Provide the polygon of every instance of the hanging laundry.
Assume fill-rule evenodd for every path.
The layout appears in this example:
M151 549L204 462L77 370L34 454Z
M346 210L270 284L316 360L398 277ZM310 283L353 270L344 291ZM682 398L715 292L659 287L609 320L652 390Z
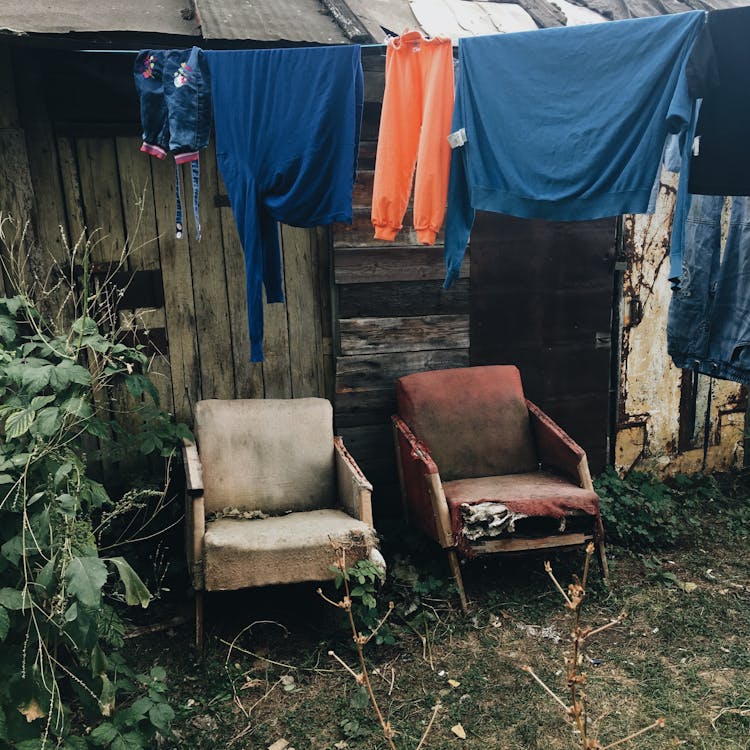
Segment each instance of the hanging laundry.
M352 220L352 194L363 104L363 78L359 45L336 47L203 52L210 71L216 135L217 161L231 202L245 256L248 313L252 361L263 361L263 286L269 303L284 301L280 251L277 221L304 228Z
M433 245L443 222L448 188L450 149L447 139L450 129L454 92L452 44L449 38L425 39L420 32L413 31L388 41L386 52L385 87L380 124L373 189L372 222L375 229L374 239L393 240L401 229L414 177L414 198L413 221L419 243Z
M688 126L694 109L685 78L685 62L706 16L701 11L581 26L461 39L459 43L459 74L451 137L453 148L446 225L446 289L457 278L477 208L523 217L567 221L646 212L668 132L679 132Z
M140 102L143 141L141 151L163 160L170 151L174 156L176 167L176 210L175 231L178 239L183 237L183 222L179 164L191 163L193 195L193 209L196 227L196 238L200 241L199 198L199 151L208 144L211 122L211 100L207 72L198 47L187 50L143 50L138 53L134 65L134 79Z
M750 384L750 198L694 195L689 197L687 219L685 223L685 247L680 283L674 290L669 310L667 330L668 351L677 367L724 379ZM726 240L722 247L722 216L727 200L730 204Z
M705 26L690 57L687 70L692 94L704 98L696 130L697 140L690 166L689 190L691 194L746 196L750 195L750 6L710 12Z

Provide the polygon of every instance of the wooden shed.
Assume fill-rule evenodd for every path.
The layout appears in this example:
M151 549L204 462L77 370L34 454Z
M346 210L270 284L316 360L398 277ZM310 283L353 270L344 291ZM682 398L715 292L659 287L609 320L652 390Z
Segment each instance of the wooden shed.
M94 13L80 0L65 3L67 11L49 18L43 3L12 0L0 12L0 72L0 211L31 220L31 261L43 270L53 258L64 263L70 246L84 235L93 240L94 273L105 275L127 242L131 249L120 307L120 323L153 354L152 370L166 407L188 422L195 402L201 398L326 397L334 402L336 427L376 488L376 513L393 509L397 481L389 420L394 404L394 379L408 372L472 364L517 363L521 369L527 394L584 444L595 472L614 461L624 467L670 455L684 468L699 468L694 391L657 346L658 360L649 349L663 332L668 286L661 272L666 228L671 214L668 185L651 233L634 217L573 224L528 221L492 214L479 214L459 282L444 292L442 248L417 246L408 215L395 243L373 241L369 213L384 71L383 36L406 27L426 28L425 4L415 0L254 2L199 0L181 12L184 3L172 0L145 8L138 1L116 11L103 4ZM365 105L353 224L311 230L281 227L286 305L266 305L265 363L250 363L242 252L211 144L201 158L203 239L174 239L174 166L139 153L138 103L132 81L133 50L143 47L252 47L352 43L364 43ZM516 23L543 25L567 21L563 11L570 3L491 4L443 0L435 4L473 34L513 29ZM727 383L714 399L713 466L729 466L739 461L746 392ZM634 402L645 368L664 373L659 391ZM603 3L576 4L578 23L584 10L606 14ZM676 10L640 3L641 14ZM646 319L649 333L641 346L637 328Z

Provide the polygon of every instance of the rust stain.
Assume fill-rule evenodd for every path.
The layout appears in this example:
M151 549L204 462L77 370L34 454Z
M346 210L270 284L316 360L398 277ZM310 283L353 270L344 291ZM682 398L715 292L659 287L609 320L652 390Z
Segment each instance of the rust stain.
M674 367L667 353L666 326L671 290L668 278L669 245L676 190L676 176L665 173L662 178L656 212L652 215L626 216L624 220L624 245L627 267L623 280L621 362L618 425L616 440L616 468L623 473L633 468L653 470L660 475L699 471L703 460L702 445L679 453L681 371ZM747 402L747 390L739 384L714 380L711 414L711 427L707 463L708 469L727 469L742 464L744 409Z

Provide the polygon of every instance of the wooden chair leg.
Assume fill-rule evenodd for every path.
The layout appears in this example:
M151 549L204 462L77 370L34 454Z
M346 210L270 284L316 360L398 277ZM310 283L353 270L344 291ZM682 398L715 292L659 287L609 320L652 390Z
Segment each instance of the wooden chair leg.
M604 542L600 540L596 544L596 551L601 572L605 582L609 583L609 572L605 549Z
M195 645L198 651L202 652L204 645L204 637L203 628L204 624L203 611L203 602L204 592L201 590L195 590Z
M464 587L459 563L457 554L455 550L448 550L447 553L450 567L458 589L462 610L465 614L468 609L468 603Z

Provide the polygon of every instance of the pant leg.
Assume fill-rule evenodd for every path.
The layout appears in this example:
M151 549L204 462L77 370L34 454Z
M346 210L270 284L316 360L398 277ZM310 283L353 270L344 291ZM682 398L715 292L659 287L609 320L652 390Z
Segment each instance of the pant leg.
M420 244L433 245L443 223L446 207L451 151L447 138L450 130L454 99L454 86L452 44L448 39L437 38L425 43L420 51L424 84L422 124L417 160L414 194L414 224Z
M421 52L413 52L413 45L395 40L388 45L386 53L386 79L377 148L371 217L376 239L394 240L402 225L409 198L417 155L421 122L422 98L422 84L416 57Z

